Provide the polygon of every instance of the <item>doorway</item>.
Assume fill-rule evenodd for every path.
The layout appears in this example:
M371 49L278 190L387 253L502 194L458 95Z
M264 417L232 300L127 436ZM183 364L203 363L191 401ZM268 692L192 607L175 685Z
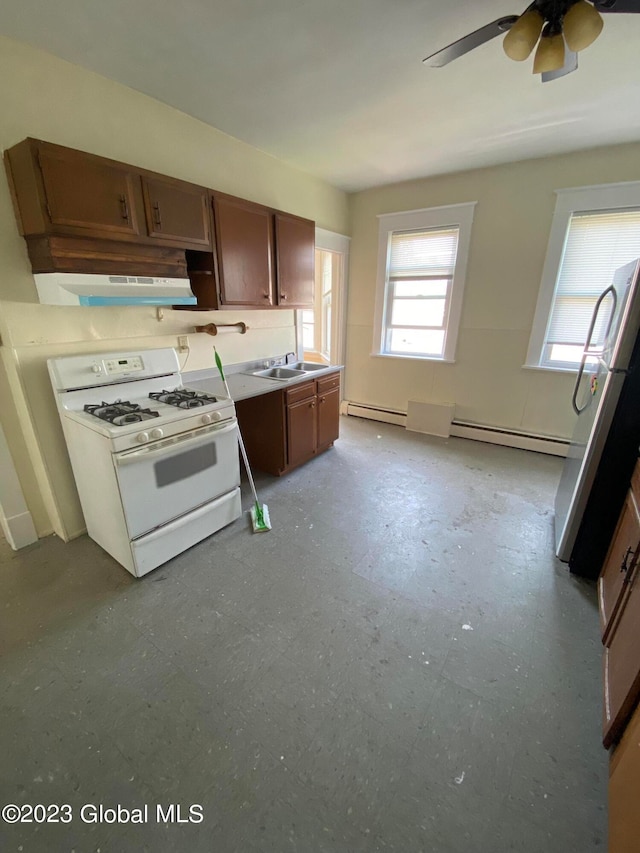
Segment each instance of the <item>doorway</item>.
M316 229L314 308L301 310L298 317L300 342L304 360L328 364L342 364L344 361L346 305L346 281L348 266L349 238L323 229Z

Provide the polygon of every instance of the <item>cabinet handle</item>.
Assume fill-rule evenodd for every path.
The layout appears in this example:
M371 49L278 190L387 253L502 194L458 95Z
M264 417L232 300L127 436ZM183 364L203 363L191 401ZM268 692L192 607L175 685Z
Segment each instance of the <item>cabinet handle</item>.
M287 295L281 292L280 297L282 301L286 301L287 297Z
M315 408L316 404L315 401L313 401L310 403L310 407L312 408Z
M325 399L325 397L321 397L320 400L320 402L325 402L326 397Z
M630 564L633 560L634 553L633 549L629 546L625 553L620 567L620 571L626 574L630 568ZM630 556L632 558L630 562L629 560Z
M269 293L264 293L263 296L264 299L269 299Z
M125 194L120 194L119 198L121 206L122 216L123 219L129 222L129 212L127 200Z
M162 228L162 224L159 201L158 203L157 201L153 203L154 217L154 223L157 227Z

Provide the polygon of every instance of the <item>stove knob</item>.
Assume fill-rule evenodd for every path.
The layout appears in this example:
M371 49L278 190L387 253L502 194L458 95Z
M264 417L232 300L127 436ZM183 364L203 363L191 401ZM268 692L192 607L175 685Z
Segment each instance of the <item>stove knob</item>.
M162 438L164 434L161 428L155 428L151 430L150 435L152 439L158 439Z
M217 421L221 420L222 416L221 413L216 411L217 412L213 412L211 416L213 421Z
M95 374L99 374L102 372L102 368L99 364L95 363L92 366L92 370Z
M136 436L136 440L140 443L144 443L148 441L149 439L149 434L146 432L141 432Z
M203 415L202 414L201 421L203 424L209 424L213 421L212 414L208 413Z

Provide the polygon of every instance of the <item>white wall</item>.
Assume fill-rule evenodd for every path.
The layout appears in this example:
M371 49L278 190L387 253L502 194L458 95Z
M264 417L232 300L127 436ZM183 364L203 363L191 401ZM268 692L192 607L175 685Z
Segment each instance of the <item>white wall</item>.
M523 369L555 202L554 189L640 179L640 144L630 144L396 184L357 193L350 197L352 243L349 293L345 398L352 401L406 412L409 399L421 402L454 402L456 419L549 436L570 437L575 419L569 402L574 375ZM455 364L373 357L372 350L379 214L466 202L477 201L472 230L464 303Z
M47 357L78 352L175 345L177 334L190 334L189 370L212 366L212 338L193 334L193 327L214 320L227 323L242 319L251 327L246 335L221 334L215 342L225 363L262 357L296 348L292 311L218 312L164 312L165 320L158 322L154 307L62 308L38 305L24 241L18 234L6 179L0 174L0 326L2 366L0 370L0 420L39 536L55 530L64 538L83 531L82 516L46 370ZM347 196L338 190L153 99L18 42L0 37L0 149L5 149L30 136L98 154L243 197L315 220L318 225L341 233L347 230Z

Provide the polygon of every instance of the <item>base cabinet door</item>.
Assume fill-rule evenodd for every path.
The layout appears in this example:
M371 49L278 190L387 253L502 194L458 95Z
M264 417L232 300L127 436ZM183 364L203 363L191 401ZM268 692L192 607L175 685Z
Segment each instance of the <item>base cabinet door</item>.
M617 740L621 735L629 715L640 697L640 588L637 568L634 576L630 578L627 588L605 645L604 654L604 698L603 721L603 742L606 748Z
M318 434L317 439L318 449L331 445L339 436L339 415L340 395L339 386L328 391L318 393Z
M315 396L287 406L287 431L288 435L287 448L288 464L290 468L300 464L313 456L316 451L317 443L317 397Z
M640 842L640 811L638 807L638 793L640 789L640 707L638 707L628 726L620 743L616 748L611 759L609 785L609 853L628 853L637 849Z
M640 516L633 491L629 490L598 582L599 605L603 638L606 642L623 597L624 588L632 574L639 555L640 545Z

